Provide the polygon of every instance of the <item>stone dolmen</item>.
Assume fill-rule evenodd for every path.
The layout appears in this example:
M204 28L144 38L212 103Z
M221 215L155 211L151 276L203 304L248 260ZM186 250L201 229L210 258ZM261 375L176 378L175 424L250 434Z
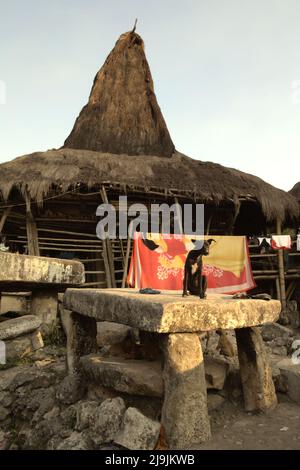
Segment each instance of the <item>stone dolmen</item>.
M208 440L211 435L207 404L207 394L203 356L199 333L219 329L234 329L236 334L240 371L246 411L258 410L263 411L273 408L277 402L272 376L259 330L255 326L278 320L281 308L280 302L273 300L234 299L228 295L211 295L203 301L193 296L183 299L180 292L172 291L163 291L159 295L141 294L135 289L72 289L67 289L64 298L64 307L70 311L67 332L67 361L70 374L84 374L90 380L122 392L148 396L163 396L161 420L169 447L182 449ZM144 358L140 360L119 358L105 358L97 353L97 322L115 322L138 329L141 333L142 343L148 344L149 359ZM143 381L138 382L137 377L144 377ZM142 375L137 372L142 369Z

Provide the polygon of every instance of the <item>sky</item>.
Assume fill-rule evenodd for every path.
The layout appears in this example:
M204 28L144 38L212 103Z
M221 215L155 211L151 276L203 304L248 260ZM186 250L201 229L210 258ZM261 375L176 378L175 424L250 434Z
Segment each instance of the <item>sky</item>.
M95 74L102 65L119 36L133 27L134 21L138 17L137 31L144 39L147 58L151 69L157 98L177 150L196 159L214 162L253 174L282 189L289 190L300 178L299 164L300 144L300 0L292 0L50 0L0 0L0 163L24 154L60 147L70 132L82 106L86 104Z

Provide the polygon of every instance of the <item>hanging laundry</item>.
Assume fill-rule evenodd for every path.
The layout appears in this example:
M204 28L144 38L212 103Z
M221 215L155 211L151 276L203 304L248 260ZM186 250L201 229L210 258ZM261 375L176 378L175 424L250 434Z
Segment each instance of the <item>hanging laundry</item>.
M259 247L262 243L266 244L265 243L271 246L271 238L267 237L257 237L257 238L259 242Z
M190 246L194 244L189 236L183 235L179 236L150 233L145 234L137 233L134 238L134 246L127 281L129 285L138 289L149 287L160 290L182 290L184 267L187 254L190 250ZM256 285L253 277L246 236L220 236L214 235L215 243L213 248L209 255L203 258L203 272L207 278L208 284L208 293L218 293L229 294L253 289ZM201 240L201 237L193 236L195 240Z
M292 242L291 237L290 235L274 235L272 236L271 245L274 250L287 250L291 249Z
M296 243L296 247L297 251L300 251L300 234L298 234L297 237Z

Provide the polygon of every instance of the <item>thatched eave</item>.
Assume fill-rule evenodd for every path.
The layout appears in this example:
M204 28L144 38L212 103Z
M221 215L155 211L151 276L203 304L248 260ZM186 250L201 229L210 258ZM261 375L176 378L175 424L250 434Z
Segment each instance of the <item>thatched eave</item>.
M267 183L255 176L214 163L195 160L177 152L171 157L167 159L163 157L144 155L131 156L127 155L117 155L84 150L66 149L43 151L20 157L12 161L0 165L0 189L3 199L7 200L13 188L17 188L23 195L27 191L32 199L41 202L54 187L63 193L81 184L89 188L99 188L104 184L117 188L126 188L131 191L150 188L161 193L182 195L195 200L206 202L210 201L216 204L227 201L233 201L237 203L242 198L254 200L260 205L267 220L279 219L283 221L287 218L297 217L299 213L298 203L293 196Z

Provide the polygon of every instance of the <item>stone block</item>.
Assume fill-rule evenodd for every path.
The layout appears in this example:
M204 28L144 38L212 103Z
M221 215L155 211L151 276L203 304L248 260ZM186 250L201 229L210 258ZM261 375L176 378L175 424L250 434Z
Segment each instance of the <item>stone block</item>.
M128 360L118 357L103 358L101 355L95 355L91 354L81 358L80 363L84 373L89 379L106 387L132 395L154 396L159 397L163 395L163 384L161 367L160 363L155 361L135 360Z
M292 359L290 358L286 358L276 364L279 369L281 374L282 381L286 387L286 391L290 399L299 404L300 404L300 364L293 364Z
M160 429L160 423L149 418L143 415L140 411L131 407L126 410L124 418L123 429L114 439L116 443L125 447L131 450L153 450L158 440Z
M30 333L36 330L41 324L41 320L32 314L8 320L0 323L0 340L8 340L19 336L25 334Z

